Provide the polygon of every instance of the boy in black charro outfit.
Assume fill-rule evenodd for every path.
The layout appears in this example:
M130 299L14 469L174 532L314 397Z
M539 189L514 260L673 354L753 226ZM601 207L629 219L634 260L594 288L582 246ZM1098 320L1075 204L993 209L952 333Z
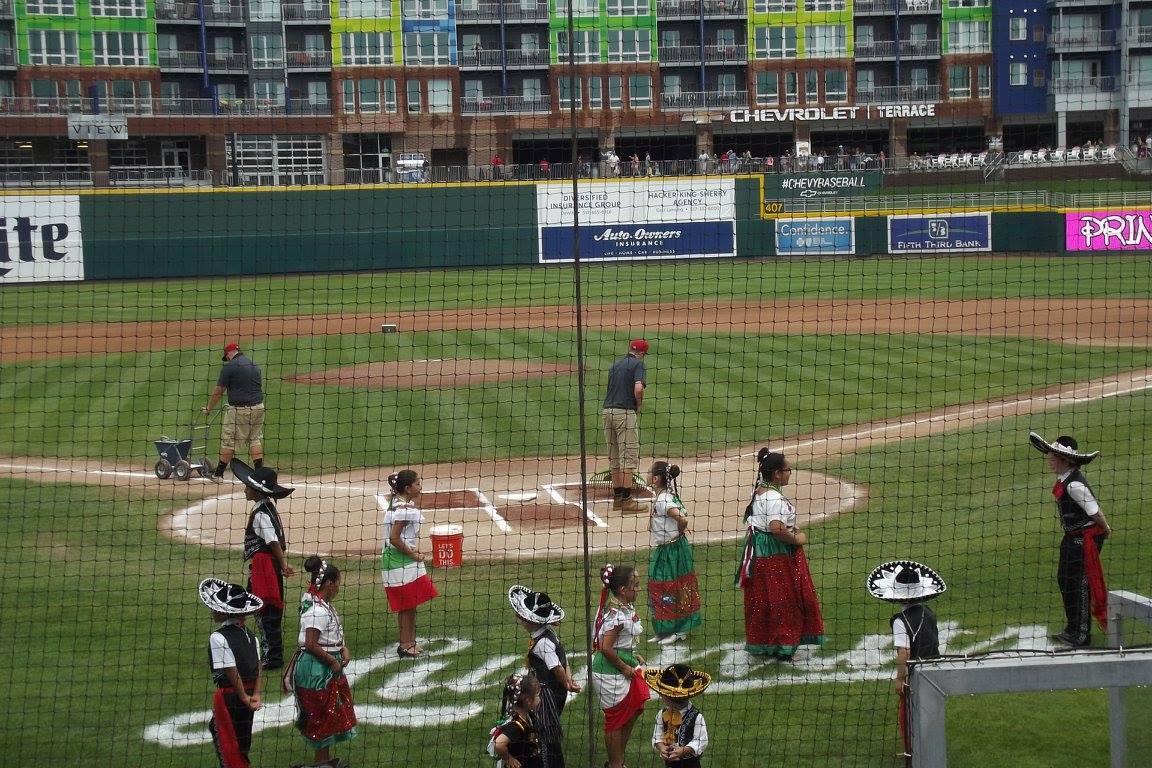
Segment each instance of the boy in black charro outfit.
M582 687L573 680L569 671L565 651L552 626L563 620L564 610L553 603L546 593L532 591L525 586L515 585L509 589L508 597L521 625L530 635L527 665L540 686L540 701L534 714L542 745L542 757L544 768L564 768L563 733L559 718L564 709L569 692L579 692Z
M663 707L658 711L651 741L653 748L661 757L668 768L698 768L701 764L700 756L708 744L709 740L706 724L703 716L691 702L691 698L703 692L711 683L711 676L682 664L673 664L661 670L644 670L644 680L652 690L661 696Z
M907 717L909 688L907 684L909 661L938 658L940 654L937 617L924 602L946 591L946 585L941 577L928 567L912 561L894 561L880 565L871 572L867 581L867 589L872 596L885 601L902 604L904 608L891 618L894 645L897 651L897 673L893 688L899 696L898 722L903 745L903 755L907 761L911 759L911 743Z
M249 753L251 748L254 712L262 708L260 692L262 678L259 645L256 637L243 625L246 615L259 610L263 604L261 600L238 586L210 577L199 584L199 597L212 612L213 619L220 624L209 636L209 657L216 688L209 727L220 768L250 768Z

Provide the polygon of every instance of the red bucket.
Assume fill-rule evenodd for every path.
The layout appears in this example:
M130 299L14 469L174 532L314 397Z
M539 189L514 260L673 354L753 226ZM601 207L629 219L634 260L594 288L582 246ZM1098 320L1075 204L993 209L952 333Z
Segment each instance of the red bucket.
M432 567L437 568L450 568L462 566L463 527L459 525L438 525L431 528L430 535L432 546Z

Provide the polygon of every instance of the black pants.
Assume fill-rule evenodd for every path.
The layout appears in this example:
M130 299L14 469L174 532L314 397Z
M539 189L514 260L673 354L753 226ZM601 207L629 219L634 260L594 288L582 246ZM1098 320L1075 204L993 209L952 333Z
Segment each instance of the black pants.
M235 692L224 693L225 704L232 723L232 727L235 734L238 749L247 765L252 742L252 736L254 717L254 711L244 704ZM209 729L216 753L219 768L232 768L232 766L226 766L215 716L209 722Z
M1092 617L1088 584L1085 572L1084 555L1084 536L1066 532L1061 542L1057 578L1067 622L1064 631L1077 645L1086 645L1090 642ZM1103 539L1098 537L1095 541L1098 548L1102 551Z
M265 657L263 661L264 666L270 668L282 667L284 660L282 633L283 609L270 605L266 605L256 616L265 642Z

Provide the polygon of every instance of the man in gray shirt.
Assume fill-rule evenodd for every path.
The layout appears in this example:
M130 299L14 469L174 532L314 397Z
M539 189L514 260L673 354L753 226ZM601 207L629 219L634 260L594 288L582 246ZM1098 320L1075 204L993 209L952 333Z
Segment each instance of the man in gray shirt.
M210 396L208 403L202 409L203 414L208 415L227 391L228 399L221 430L221 447L218 464L211 478L213 482L221 483L224 470L234 457L237 445L242 443L248 446L250 455L256 470L263 466L262 432L265 414L261 370L240 349L238 343L230 342L224 349L223 364L217 383Z
M609 371L607 390L602 413L605 437L608 449L611 479L613 486L613 509L622 512L638 513L647 511L647 507L631 497L633 477L639 466L639 441L638 414L642 407L646 378L644 360L649 348L648 342L637 338L630 343L628 355L617 360Z

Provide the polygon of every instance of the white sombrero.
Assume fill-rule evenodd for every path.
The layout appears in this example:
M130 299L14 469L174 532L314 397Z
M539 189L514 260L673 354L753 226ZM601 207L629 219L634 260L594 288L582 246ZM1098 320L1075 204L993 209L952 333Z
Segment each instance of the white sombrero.
M199 596L202 602L213 611L219 613L240 615L252 613L260 610L263 606L263 601L240 586L214 578L206 578L199 585Z
M270 497L277 499L285 498L294 492L294 488L279 485L277 471L268 467L252 468L239 459L233 458L229 465L232 472L242 483L256 491Z
M562 621L564 617L564 611L552 602L548 595L542 592L537 592L520 585L513 585L508 592L508 599L515 613L526 621L541 624L553 624Z
M872 596L888 602L903 603L929 599L945 592L947 587L943 579L929 567L913 561L901 560L884 563L877 567L869 574L866 587Z
M1040 435L1034 431L1029 433L1029 440L1035 448L1045 454L1054 453L1078 465L1087 465L1099 455L1099 451L1088 453L1079 453L1078 444L1074 437L1065 435L1059 437L1050 444Z

